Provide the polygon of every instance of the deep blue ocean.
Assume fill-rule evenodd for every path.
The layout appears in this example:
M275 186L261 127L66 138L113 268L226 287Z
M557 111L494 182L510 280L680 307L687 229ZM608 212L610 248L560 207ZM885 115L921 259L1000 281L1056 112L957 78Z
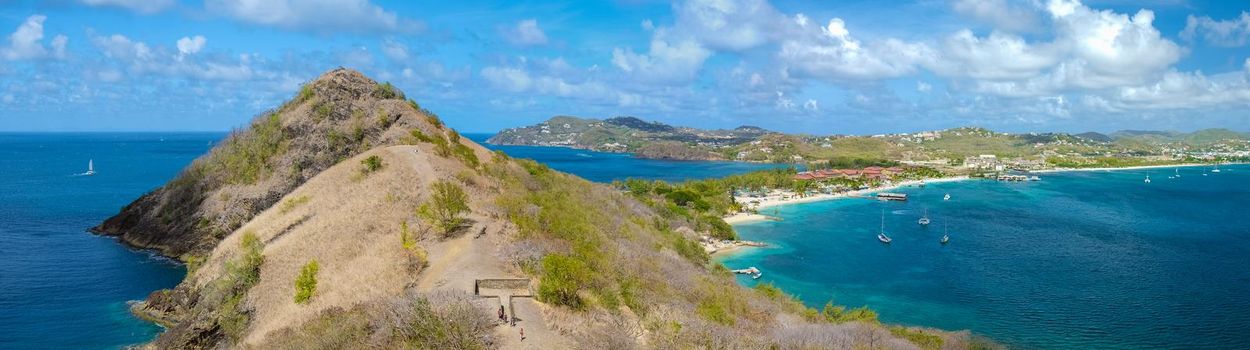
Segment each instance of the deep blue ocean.
M717 258L731 268L758 267L764 274L757 282L740 276L742 284L772 283L816 308L831 300L839 304L872 307L884 322L957 330L968 329L1014 348L1067 349L1250 349L1250 166L1235 165L1204 176L1205 168L1179 168L1181 178L1169 179L1174 169L1049 173L1038 182L1009 183L981 180L937 184L900 190L911 195L908 202L882 202L864 199L848 199L766 208L764 212L784 219L736 225L742 239L766 241L774 246ZM884 210L885 230L894 242L886 246L875 239ZM933 222L927 228L916 223L926 208ZM939 243L946 226L951 242L944 246ZM1148 172L1153 182L1143 183Z
M160 331L159 327L133 317L128 311L127 301L142 299L155 290L174 286L182 279L185 269L180 265L145 252L128 249L113 239L89 234L87 229L101 222L144 193L166 182L193 159L206 151L224 133L180 134L117 133L101 134L0 134L0 349L112 349L148 341ZM96 176L74 176L85 171L89 160L94 160Z

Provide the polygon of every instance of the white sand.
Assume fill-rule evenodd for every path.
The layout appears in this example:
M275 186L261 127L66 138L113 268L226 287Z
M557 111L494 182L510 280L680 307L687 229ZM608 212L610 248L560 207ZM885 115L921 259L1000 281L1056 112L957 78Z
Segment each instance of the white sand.
M922 180L912 180L904 181L885 186L876 187L833 194L819 194L802 197L794 197L772 196L761 198L749 198L750 201L757 201L760 203L752 207L757 210L784 205L806 203L852 197L861 197L872 193L892 190L904 187L915 186L923 182L927 184L962 181L970 178L966 176L958 176L943 178L930 178ZM723 218L727 223L734 224L758 221L769 219L765 215L750 213L737 213ZM747 198L738 198L739 201L748 200Z

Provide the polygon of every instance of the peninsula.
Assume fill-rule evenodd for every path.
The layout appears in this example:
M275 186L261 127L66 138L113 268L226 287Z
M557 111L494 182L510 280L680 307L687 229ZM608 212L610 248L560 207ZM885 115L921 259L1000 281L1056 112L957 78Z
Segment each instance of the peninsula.
M1128 130L1106 134L1091 132L1077 134L1059 133L1004 133L973 127L906 133L870 135L824 135L788 134L746 125L730 130L707 130L649 122L633 117L619 117L602 120L560 116L535 125L504 130L488 140L491 144L571 147L599 151L629 153L642 158L697 160L724 160L802 164L825 163L840 167L903 164L937 167L965 167L994 170L1014 169L1023 170L1094 167L1116 167L1222 161L1250 161L1250 134L1223 129L1207 129L1188 133Z

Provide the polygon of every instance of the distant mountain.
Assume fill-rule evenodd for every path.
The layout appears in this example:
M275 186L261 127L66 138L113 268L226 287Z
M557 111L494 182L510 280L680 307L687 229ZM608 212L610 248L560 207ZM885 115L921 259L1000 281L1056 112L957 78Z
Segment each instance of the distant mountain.
M717 160L726 159L725 155L717 150L757 140L762 136L773 132L753 126L744 126L731 130L708 130L686 127L677 127L658 122L651 122L628 116L615 117L603 120L562 116L558 116L541 123L529 126L504 130L486 141L491 144L514 145L556 146L610 152L627 152L643 158L692 160Z

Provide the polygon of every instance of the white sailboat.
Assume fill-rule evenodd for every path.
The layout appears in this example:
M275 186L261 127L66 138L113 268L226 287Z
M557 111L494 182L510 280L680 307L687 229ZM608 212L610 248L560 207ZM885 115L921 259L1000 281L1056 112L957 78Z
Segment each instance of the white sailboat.
M950 200L951 197L949 193L947 193L943 198L943 200Z
M944 222L944 234L940 241L940 243L944 245L948 243L950 239L947 230L947 226Z
M1219 173L1220 171L1219 167L1218 169L1218 164L1217 164L1213 166L1215 167L1210 171L1213 173Z
M927 215L927 209L925 209L925 214L917 222L921 225L925 225L927 226L930 222L930 220Z
M1177 168L1178 169L1173 169L1175 170L1175 174L1174 177L1176 178L1180 178L1181 176L1179 174L1179 169Z
M1151 181L1148 173L1145 178L1144 183L1151 183Z
M82 174L86 176L91 176L95 174L94 168L93 165L93 159L89 161L88 166L88 170Z
M880 242L888 244L893 240L887 236L884 232L884 208L881 215L881 227L879 233L877 237Z

